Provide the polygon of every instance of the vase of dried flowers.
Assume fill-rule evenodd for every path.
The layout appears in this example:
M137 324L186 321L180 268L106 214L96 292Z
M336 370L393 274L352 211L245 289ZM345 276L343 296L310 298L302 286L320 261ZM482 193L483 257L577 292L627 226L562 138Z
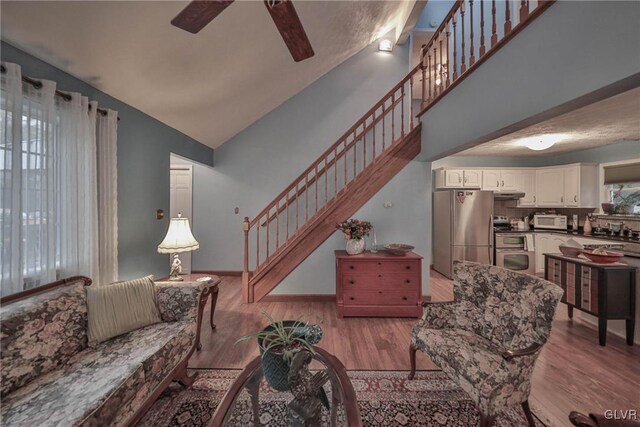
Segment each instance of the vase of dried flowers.
M346 250L349 255L356 255L364 252L365 248L365 244L364 237L369 235L370 231L372 230L372 226L369 222L356 219L350 219L337 225L336 228L343 232L347 241L346 246Z

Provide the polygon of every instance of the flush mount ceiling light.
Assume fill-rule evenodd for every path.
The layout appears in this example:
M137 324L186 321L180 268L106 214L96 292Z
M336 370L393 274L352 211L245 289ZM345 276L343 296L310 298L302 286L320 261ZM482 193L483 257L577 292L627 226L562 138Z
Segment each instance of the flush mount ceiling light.
M387 39L381 39L379 43L379 51L387 52L391 52L393 48L393 44L391 40Z
M546 134L544 135L538 135L536 136L523 138L516 141L518 145L523 146L535 151L540 151L545 150L551 148L555 144L564 140L568 139L568 134Z

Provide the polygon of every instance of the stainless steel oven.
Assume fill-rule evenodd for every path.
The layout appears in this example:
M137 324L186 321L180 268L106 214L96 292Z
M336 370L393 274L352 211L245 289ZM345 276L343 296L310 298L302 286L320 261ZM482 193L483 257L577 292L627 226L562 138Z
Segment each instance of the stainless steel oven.
M532 234L522 233L496 233L495 237L496 257L496 265L504 268L529 274L535 274L535 252L533 246L533 238Z

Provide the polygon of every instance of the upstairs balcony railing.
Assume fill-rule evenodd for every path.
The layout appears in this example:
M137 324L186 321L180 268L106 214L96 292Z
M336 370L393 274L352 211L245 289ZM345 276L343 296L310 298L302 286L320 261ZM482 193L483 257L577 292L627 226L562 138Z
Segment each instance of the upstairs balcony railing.
M525 0L511 1L480 0L461 0L456 2L433 35L428 44L422 46L421 54L422 62L420 84L413 85L423 90L421 94L414 94L414 98L421 98L420 116L471 73L509 40L524 28L554 2L540 0L534 1Z

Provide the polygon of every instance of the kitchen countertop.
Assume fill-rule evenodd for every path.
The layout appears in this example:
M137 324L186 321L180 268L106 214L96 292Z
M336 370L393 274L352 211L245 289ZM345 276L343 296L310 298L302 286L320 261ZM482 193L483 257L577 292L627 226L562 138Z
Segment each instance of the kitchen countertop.
M609 234L586 234L581 230L576 231L564 230L540 229L530 229L528 230L496 230L495 234L520 234L527 233L542 234L540 233L548 234L552 234L568 236L572 236L602 240L619 244L634 246L633 250L624 250L627 248L620 250L626 256L634 258L640 258L640 240L629 237L621 236L617 236Z

